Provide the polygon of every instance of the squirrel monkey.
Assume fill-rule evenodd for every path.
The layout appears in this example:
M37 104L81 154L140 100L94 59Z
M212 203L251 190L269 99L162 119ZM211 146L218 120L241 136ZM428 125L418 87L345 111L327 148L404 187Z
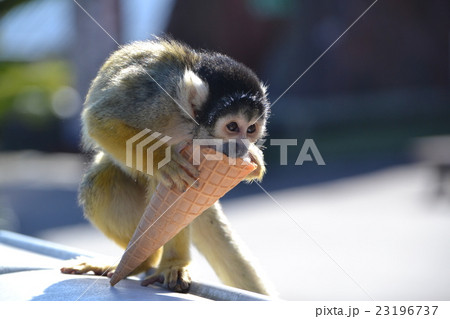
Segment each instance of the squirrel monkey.
M224 154L228 152L228 142L233 139L236 156L248 154L258 166L245 180L260 180L265 172L262 151L254 144L264 136L269 109L265 87L251 70L227 56L217 53L194 50L185 45L170 39L157 39L153 41L136 42L123 47L112 54L102 67L92 83L86 99L82 115L84 147L97 153L81 182L79 198L86 217L108 237L122 247L126 248L158 183L162 182L169 187L176 187L182 191L194 184L199 173L197 168L179 154L180 148L194 139L221 138L224 142ZM269 295L269 289L251 263L233 234L218 201L138 267L134 274L154 268L155 272L141 283L147 285L157 282L174 291L187 292L191 281L188 270L191 240L208 261L223 283L234 287ZM126 165L126 141L146 128L172 138L167 143L171 151L171 161L159 169L156 164L151 176ZM99 274L111 273L115 266L105 265L94 265L84 262L60 269L65 273L85 273L89 271ZM160 147L153 153L154 163L165 157L165 147ZM148 161L143 158L144 172Z

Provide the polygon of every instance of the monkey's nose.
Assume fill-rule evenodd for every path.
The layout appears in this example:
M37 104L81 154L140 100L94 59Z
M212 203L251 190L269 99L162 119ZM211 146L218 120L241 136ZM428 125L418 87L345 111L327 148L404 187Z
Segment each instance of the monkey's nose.
M223 143L223 147L222 152L229 157L236 158L240 157L241 158L245 157L248 153L248 147L242 141L238 140L230 140L228 141Z

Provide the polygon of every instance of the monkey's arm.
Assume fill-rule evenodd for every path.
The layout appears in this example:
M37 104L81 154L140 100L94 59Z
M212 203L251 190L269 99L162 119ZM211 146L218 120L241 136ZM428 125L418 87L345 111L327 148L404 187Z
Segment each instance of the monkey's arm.
M126 165L127 149L126 145L128 140L132 138L141 131L141 130L124 123L121 119L100 117L93 111L88 108L83 113L83 121L85 125L85 139L94 140L102 149L123 166ZM168 187L175 185L181 190L194 183L199 174L196 168L177 152L172 145L171 150L171 160L161 168L158 168L158 164L166 157L165 150L170 145L161 145L152 152L153 157L151 163L153 166L154 177L161 181ZM147 152L143 151L141 160L143 172L148 172L147 168ZM158 141L156 139L144 145L146 149L150 147ZM172 131L175 141L180 139L175 131ZM132 148L132 156L135 157L139 154Z
M105 151L113 157L117 161L123 164L126 164L126 142L141 131L138 129L124 123L122 120L114 118L102 118L89 109L86 109L83 113L83 121L85 125L85 134L95 141ZM164 148L158 148L154 154L155 163L164 158ZM147 161L144 157L142 161L144 166L144 170L146 170ZM143 151L143 156L146 154ZM153 143L149 143L149 146Z

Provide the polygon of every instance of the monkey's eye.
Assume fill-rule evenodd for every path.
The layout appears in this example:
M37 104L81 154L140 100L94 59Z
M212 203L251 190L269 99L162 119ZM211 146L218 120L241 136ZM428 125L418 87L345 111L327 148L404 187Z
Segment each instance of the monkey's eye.
M236 122L229 122L231 123L227 124L227 126L226 126L229 131L233 132L238 131L238 126Z
M250 125L247 129L247 133L251 133L250 134L255 132L256 128L255 124Z

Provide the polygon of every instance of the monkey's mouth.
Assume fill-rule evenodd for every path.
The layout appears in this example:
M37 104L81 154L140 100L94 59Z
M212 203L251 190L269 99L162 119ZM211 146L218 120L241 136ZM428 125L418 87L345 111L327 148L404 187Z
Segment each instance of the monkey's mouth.
M222 144L222 153L223 153L227 156L233 158L248 158L249 156L249 149L247 145L240 140L229 140L231 141L227 141Z

